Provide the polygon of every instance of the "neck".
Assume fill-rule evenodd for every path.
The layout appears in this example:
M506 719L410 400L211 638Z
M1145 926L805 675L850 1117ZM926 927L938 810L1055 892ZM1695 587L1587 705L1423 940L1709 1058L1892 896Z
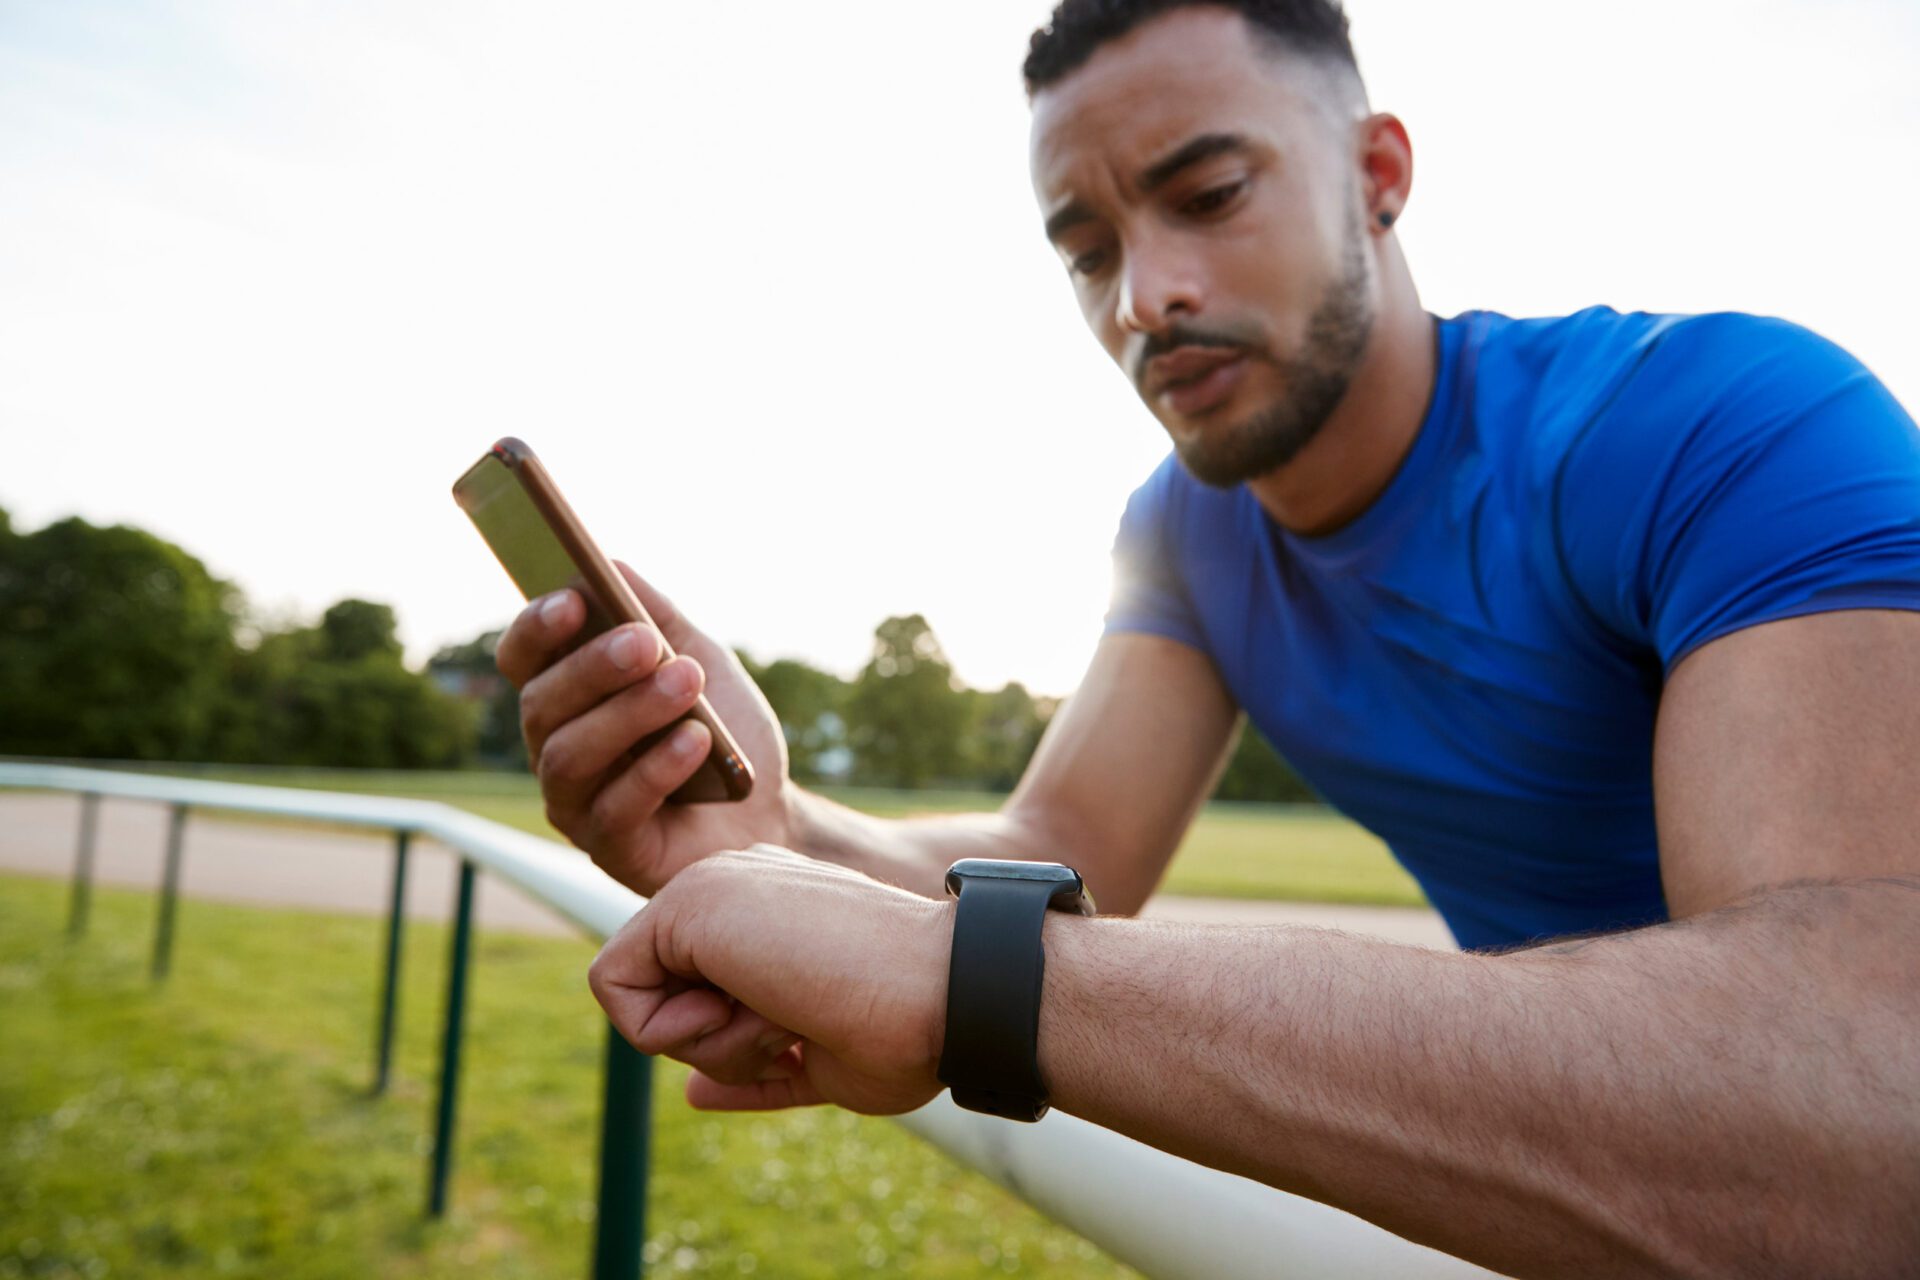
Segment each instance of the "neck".
M1417 437L1431 397L1437 370L1432 318L1424 311L1396 238L1389 235L1380 240L1382 288L1379 307L1366 350L1346 392L1320 431L1286 466L1248 482L1248 488L1272 518L1292 533L1309 536L1331 533L1358 517L1385 489Z

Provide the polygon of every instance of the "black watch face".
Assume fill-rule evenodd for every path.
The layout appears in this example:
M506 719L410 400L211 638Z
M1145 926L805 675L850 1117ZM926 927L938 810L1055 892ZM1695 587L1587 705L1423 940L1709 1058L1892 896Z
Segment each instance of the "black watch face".
M1000 879L1053 884L1078 892L1082 890L1081 878L1074 869L1057 863L976 859L964 859L954 863L947 871L945 883L948 893L958 896L963 879Z

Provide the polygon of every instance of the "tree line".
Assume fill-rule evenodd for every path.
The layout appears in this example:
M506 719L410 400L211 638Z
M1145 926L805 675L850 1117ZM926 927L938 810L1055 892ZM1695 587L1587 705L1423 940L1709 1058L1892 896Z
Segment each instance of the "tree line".
M18 532L0 509L0 755L382 768L453 768L475 758L474 710L405 666L391 607L356 599L340 600L312 622L267 627L252 617L240 592L182 548L129 526L98 527L75 517L29 533Z
M216 578L190 553L145 531L70 518L21 534L0 509L0 755L374 768L527 768L514 691L493 666L498 630L440 650L418 671L406 667L391 607L359 599L340 600L315 620L266 625L255 617L237 588ZM869 660L852 680L789 657L763 662L738 654L782 722L796 779L898 788L949 787L1006 791L1016 784L1059 702L1013 683L989 692L961 684L926 618L916 614L887 618L876 628ZM1240 800L1308 800L1312 795L1258 734L1248 731L1229 759L1215 796Z

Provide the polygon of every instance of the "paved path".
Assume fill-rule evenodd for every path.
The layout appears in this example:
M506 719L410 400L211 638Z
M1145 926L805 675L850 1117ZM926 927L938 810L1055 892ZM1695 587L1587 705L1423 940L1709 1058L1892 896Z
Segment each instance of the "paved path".
M392 840L387 836L190 815L182 863L182 892L190 896L230 902L293 905L314 910L383 914L390 888ZM1433 911L1416 909L1170 897L1151 900L1144 916L1211 923L1301 924L1380 936L1417 945L1452 948L1450 936ZM0 793L0 870L66 878L74 866L80 803L78 796ZM95 883L152 889L159 884L165 843L166 807L152 802L106 799L101 803L95 859ZM410 918L445 919L451 914L457 864L451 852L431 841L417 841L409 864L406 909ZM482 875L478 881L477 922L482 927L546 934L574 934L575 928L498 878Z

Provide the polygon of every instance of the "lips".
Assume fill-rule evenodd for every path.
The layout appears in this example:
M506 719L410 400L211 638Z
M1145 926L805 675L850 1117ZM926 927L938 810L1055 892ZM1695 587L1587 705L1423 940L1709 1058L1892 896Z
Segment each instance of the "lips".
M1245 349L1188 346L1156 358L1147 365L1149 397L1164 403L1175 412L1185 415L1204 413L1223 404L1237 387L1246 369L1247 357Z

